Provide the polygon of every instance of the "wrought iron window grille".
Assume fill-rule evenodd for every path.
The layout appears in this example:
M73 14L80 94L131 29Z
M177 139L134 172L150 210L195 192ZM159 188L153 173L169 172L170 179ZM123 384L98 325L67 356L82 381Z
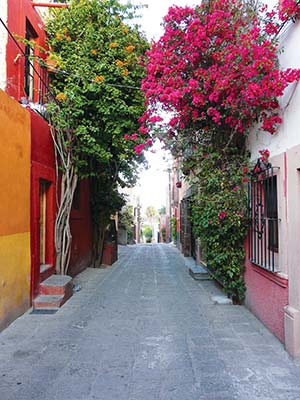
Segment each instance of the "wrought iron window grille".
M279 246L278 233L278 210L277 187L277 173L280 167L273 167L269 162L258 159L258 160L251 174L251 178L248 187L249 211L250 230L249 235L249 259L252 263L269 271L276 272L278 269L278 250Z

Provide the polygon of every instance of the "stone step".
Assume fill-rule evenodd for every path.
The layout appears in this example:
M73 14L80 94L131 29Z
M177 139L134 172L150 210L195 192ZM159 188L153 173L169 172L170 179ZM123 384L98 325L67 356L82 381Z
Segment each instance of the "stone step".
M52 275L44 281L40 283L39 288L39 293L42 295L63 295L67 294L70 298L72 294L72 279L70 276L64 275Z
M67 301L69 297L65 295L40 295L34 299L33 302L33 309L45 309L50 310L48 309L54 310L59 308Z
M200 264L190 265L189 268L189 274L196 280L210 280L210 276L204 265Z
M42 282L44 281L52 275L54 274L54 269L53 265L49 264L41 264L40 267L40 281Z

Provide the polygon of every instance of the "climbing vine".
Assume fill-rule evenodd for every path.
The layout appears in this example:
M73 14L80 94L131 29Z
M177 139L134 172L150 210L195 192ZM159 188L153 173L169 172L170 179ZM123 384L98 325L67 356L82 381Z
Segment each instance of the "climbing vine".
M181 160L183 172L194 187L192 218L196 236L205 244L207 262L217 278L222 281L229 296L242 300L245 289L242 275L244 262L243 246L247 228L245 183L249 157L246 147L246 137L255 123L264 131L274 134L282 120L278 99L289 84L300 79L300 71L292 69L280 70L278 59L279 45L278 34L283 24L298 17L300 3L293 0L286 0L278 10L271 10L255 1L229 0L203 0L198 7L171 7L164 21L164 34L147 53L147 75L141 84L147 100L147 109L140 119L139 137L145 137L144 143L137 150L143 149L153 137L158 137L177 159Z
M195 188L192 198L192 223L195 235L200 239L201 246L205 251L206 261L213 276L221 282L229 296L239 301L243 300L245 287L242 275L245 255L244 246L244 240L248 227L247 198L247 188L248 172L247 157L241 155L234 149L230 149L223 157L211 147L198 149L194 160L202 158L201 166L196 166L197 174L191 179L191 183Z

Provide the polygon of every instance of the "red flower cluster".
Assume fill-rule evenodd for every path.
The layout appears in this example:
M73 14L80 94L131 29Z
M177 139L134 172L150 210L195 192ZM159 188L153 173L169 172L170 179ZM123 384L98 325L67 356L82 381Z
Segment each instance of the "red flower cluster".
M195 8L173 6L164 20L165 32L158 42L154 43L148 54L147 75L143 81L142 88L146 97L147 111L140 121L144 130L148 125L162 121L156 115L162 109L174 114L169 123L170 129L182 128L196 126L204 131L211 127L215 127L217 131L246 133L255 121L260 119L264 130L274 133L281 120L278 114L278 97L282 95L288 84L300 78L299 70L282 71L278 69L277 54L278 44L273 35L278 32L278 25L274 21L274 12L267 13L267 21L262 19L255 13L245 14L241 0L215 0L211 2L204 1ZM294 0L284 0L282 3L295 2ZM172 139L172 134L168 136Z
M280 3L279 14L279 18L283 21L287 20L287 19L291 18L295 19L300 17L300 5L298 0L282 0Z
M141 143L143 144L140 144L134 147L134 150L136 154L140 154L144 149L145 148L145 144Z
M219 220L221 220L227 217L227 212L226 211L223 211L219 212L218 216Z
M262 149L264 150L259 150L259 154L262 155L258 158L262 161L266 163L267 161L268 163L268 159L270 156L270 151L267 149Z

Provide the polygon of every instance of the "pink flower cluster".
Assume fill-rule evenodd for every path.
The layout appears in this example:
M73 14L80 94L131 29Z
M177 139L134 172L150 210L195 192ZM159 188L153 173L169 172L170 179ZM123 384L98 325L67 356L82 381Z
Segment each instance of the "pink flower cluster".
M270 156L270 151L267 149L262 149L264 150L259 150L259 154L261 155L259 158L260 160L264 162L268 162L268 160Z
M125 140L130 141L137 142L138 144L135 143L133 149L138 156L143 150L151 147L153 143L152 139L149 136L149 124L152 124L160 122L163 120L160 116L155 115L151 117L151 113L148 109L138 120L141 124L139 128L137 133L127 134L123 135Z
M213 126L226 132L234 130L244 134L255 121L260 119L264 130L273 134L281 120L278 114L279 107L278 100L289 83L300 79L300 71L291 69L284 71L278 70L277 54L278 44L274 36L278 31L279 25L274 22L275 11L268 13L267 21L262 21L257 14L247 18L242 11L242 0L215 0L211 2L204 1L196 8L172 6L164 20L164 34L152 47L148 52L147 74L141 85L146 97L147 111L140 121L144 130L150 124L162 121L157 115L160 108L173 113L174 117L169 122L171 140L173 131L177 128L189 127L196 124L204 129ZM295 3L295 0L283 0L282 4Z
M219 220L221 220L227 217L227 212L226 211L223 211L219 212L218 216Z
M134 150L136 154L140 154L144 149L145 148L145 144L143 143L140 144L135 146L134 149Z
M283 0L280 2L279 11L279 18L283 21L285 21L290 18L295 19L300 17L300 5L298 0Z

